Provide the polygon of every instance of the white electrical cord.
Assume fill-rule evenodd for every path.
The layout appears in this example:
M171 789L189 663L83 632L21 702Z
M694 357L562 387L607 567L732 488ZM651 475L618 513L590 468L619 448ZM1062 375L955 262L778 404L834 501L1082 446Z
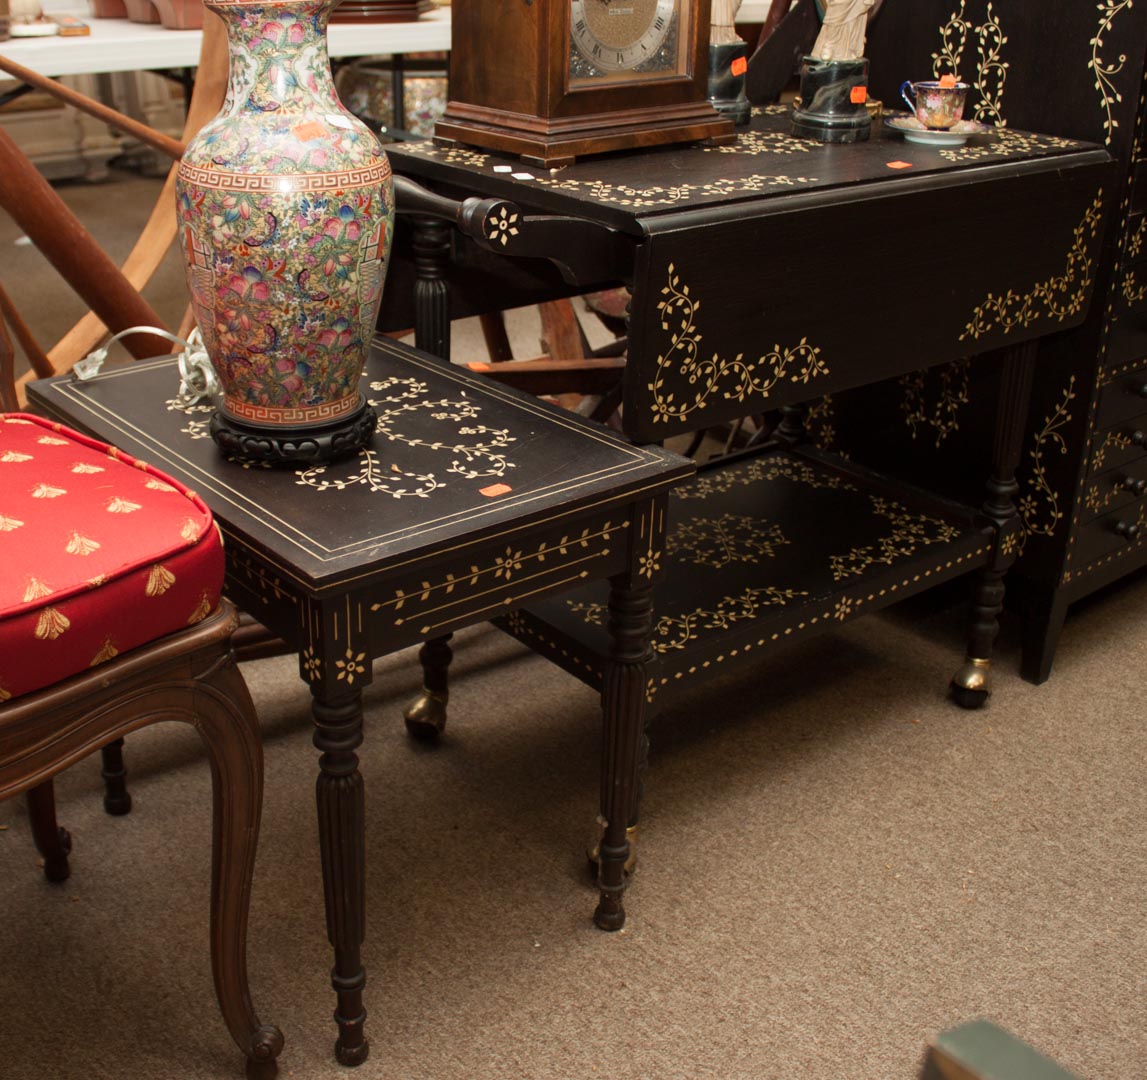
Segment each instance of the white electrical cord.
M187 341L159 328L140 326L126 329L113 336L105 346L92 352L73 366L72 377L82 381L94 377L100 370L107 357L109 347L124 336L135 333L146 333L163 338L183 347L178 356L180 384L176 397L181 406L188 407L203 402L208 402L222 392L221 384L208 356L198 327L194 328Z

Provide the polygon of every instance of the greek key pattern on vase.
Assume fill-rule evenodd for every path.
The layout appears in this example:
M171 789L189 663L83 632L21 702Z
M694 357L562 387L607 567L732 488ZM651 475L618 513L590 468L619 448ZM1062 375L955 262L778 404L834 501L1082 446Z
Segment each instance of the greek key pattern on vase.
M182 162L179 171L186 181L205 188L223 190L272 192L277 193L356 189L381 184L391 173L389 162L384 159L382 163L366 167L334 172L298 174L250 174L230 172L220 169L205 169Z
M529 594L522 589L529 582L540 592L562 585L575 585L591 576L584 564L609 556L614 535L630 529L629 520L617 523L606 520L601 525L584 527L580 532L542 541L532 547L509 544L501 551L458 572L447 572L437 580L423 580L414 588L396 588L392 599L371 604L370 611L391 621L395 628L417 620L420 634L430 634L472 613L500 607L510 602L501 598L510 582L514 583L513 600L520 601Z
M854 548L844 554L830 556L830 565L834 581L839 581L862 574L870 567L878 563L890 566L900 559L913 556L921 548L932 544L949 542L960 534L957 528L939 519L909 510L897 502L875 495L869 495L874 514L888 519L892 526L892 531L872 544Z
M727 492L734 487L782 479L820 489L856 491L856 486L841 475L814 469L806 462L779 455L770 455L751 461L747 466L734 470L724 469L704 474L671 492L671 497L678 500L705 499Z
M672 262L668 267L668 284L661 290L662 300L657 303L662 329L670 332L669 349L657 357L657 369L648 388L653 394L654 422L684 419L694 412L705 408L712 395L743 402L752 399L766 399L774 386L784 379L805 384L829 371L819 349L803 338L796 346L782 349L778 344L754 361L746 361L741 353L729 360L715 355L709 360L702 360L699 347L702 337L694 320L701 303L690 295L688 285L682 285ZM666 386L667 375L673 375L677 390ZM685 395L681 401L674 400L679 390ZM671 329L671 321L677 321L677 329Z
M1082 308L1090 286L1094 268L1094 261L1091 249L1097 238L1102 208L1102 190L1100 190L1082 220L1076 227L1063 274L1038 283L1027 293L1019 294L1010 289L1002 296L989 295L975 310L959 340L976 339L993 329L1002 328L1005 334L1017 327L1027 327L1040 318L1051 318L1060 321L1077 314Z
M412 447L420 447L451 458L444 473L469 480L487 477L501 477L517 466L507 458L506 451L515 440L506 430L489 428L479 422L481 407L470 400L426 399L427 385L414 378L394 376L369 383L368 400L378 413L376 437ZM365 448L349 461L312 467L297 472L297 484L313 488L316 492L339 491L351 486L366 485L370 491L396 498L413 497L425 498L445 484L434 472L415 473L384 462L386 453ZM455 427L440 441L409 437L401 431L403 418L427 410L435 421Z
M756 517L726 513L714 518L697 518L680 523L668 536L666 542L666 554L680 562L720 569L732 564L758 564L761 560L774 558L778 547L790 544L778 525Z
M1087 67L1095 73L1095 89L1099 92L1104 113L1105 144L1109 146L1118 123L1112 114L1112 104L1122 101L1122 94L1115 82L1126 65L1127 57L1122 53L1106 61L1101 54L1105 44L1104 36L1111 32L1115 21L1123 11L1132 7L1132 0L1098 0L1099 23L1095 36L1091 39L1092 55Z
M1017 507L1023 524L1022 538L1019 542L1019 551L1025 546L1027 537L1033 535L1052 536L1065 516L1059 505L1059 497L1049 482L1045 454L1057 450L1062 456L1068 453L1068 445L1060 432L1071 419L1070 404L1076 397L1074 386L1076 377L1072 374L1058 406L1044 420L1044 426L1033 436L1033 444L1028 453L1032 466L1030 477L1020 483L1027 489L1018 501Z
M959 8L940 29L941 43L940 51L932 54L934 78L946 74L958 75L973 85L979 96L973 115L975 120L1003 127L1007 124L1003 114L1003 95L1009 64L1002 59L1002 49L1008 40L990 1L987 6L984 23L977 26L966 17L966 0L960 0ZM974 76L961 75L961 65L969 37L976 42L978 59Z
M929 370L918 371L901 377L899 382L903 395L900 406L914 441L928 426L935 430L935 447L939 448L950 434L959 429L958 417L961 408L968 404L968 375L971 361L964 359L941 366L938 375L940 385L934 406L929 409L926 385Z

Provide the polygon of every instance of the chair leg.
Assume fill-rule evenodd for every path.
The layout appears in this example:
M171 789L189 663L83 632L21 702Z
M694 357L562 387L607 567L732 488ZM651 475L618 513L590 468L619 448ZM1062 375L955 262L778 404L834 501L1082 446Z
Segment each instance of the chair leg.
M284 1038L278 1028L260 1022L251 1001L246 960L247 921L262 803L263 759L257 718L245 683L230 654L197 680L202 693L196 693L195 723L207 751L211 765L213 796L213 844L211 906L211 960L216 993L223 1018L236 1044L248 1058L248 1076L274 1077Z
M121 737L103 747L101 753L102 760L101 775L105 783L104 806L106 813L115 816L125 815L130 812L132 805L131 796L126 787L126 770L123 757L123 745L124 741Z
M49 780L27 790L26 796L35 846L44 860L44 873L47 880L58 883L67 880L70 874L68 858L72 846L70 834L57 824L53 781Z

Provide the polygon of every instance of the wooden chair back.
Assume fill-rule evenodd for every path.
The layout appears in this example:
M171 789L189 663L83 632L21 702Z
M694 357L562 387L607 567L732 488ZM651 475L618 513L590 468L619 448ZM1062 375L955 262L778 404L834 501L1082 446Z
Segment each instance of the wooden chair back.
M67 371L109 333L139 324L168 328L140 294L176 237L177 220L174 190L177 164L172 166L150 216L122 267L116 266L12 140L0 128L0 203L78 295L88 303L90 310L54 344L44 350L35 342L8 297L0 288L0 309L32 367L18 378L11 375L0 378L0 392L19 404L24 401L24 384L33 379ZM95 101L0 56L0 69L137 137L177 160L185 144L221 107L228 79L226 32L218 16L205 11L199 66L183 132L183 142L177 142ZM136 357L159 355L170 351L171 345L162 338L132 335L124 345ZM187 317L179 329L191 327Z

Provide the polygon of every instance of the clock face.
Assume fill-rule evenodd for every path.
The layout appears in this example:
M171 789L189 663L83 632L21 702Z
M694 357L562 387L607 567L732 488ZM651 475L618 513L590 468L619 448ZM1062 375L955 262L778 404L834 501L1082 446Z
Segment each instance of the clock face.
M570 85L601 85L614 82L632 82L687 73L686 10L689 0L570 0Z

